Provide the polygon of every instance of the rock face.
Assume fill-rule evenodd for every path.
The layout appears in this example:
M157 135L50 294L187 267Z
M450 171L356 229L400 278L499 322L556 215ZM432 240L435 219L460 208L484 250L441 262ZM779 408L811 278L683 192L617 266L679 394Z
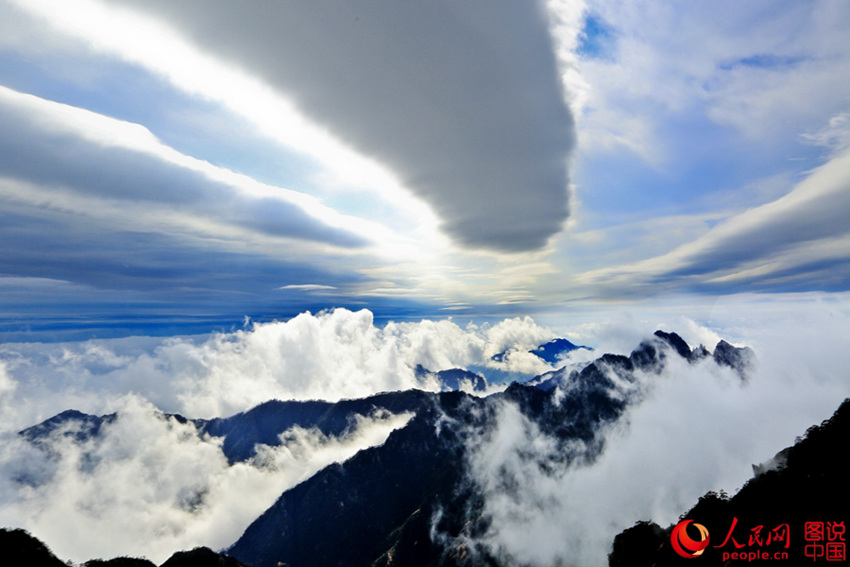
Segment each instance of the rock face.
M719 365L726 366L735 369L743 378L754 363L755 359L753 351L747 347L739 348L733 346L724 340L721 340L716 346L713 355L715 362Z
M704 526L708 531L710 544L699 561L703 564L719 565L725 562L723 552L745 552L789 553L785 565L809 564L815 558L806 556L805 522L813 522L825 530L829 522L837 523L836 531L845 530L850 508L850 462L846 457L847 440L850 435L850 399L844 401L832 417L818 426L811 427L795 445L782 451L766 465L753 467L758 473L732 497L711 492L703 496L681 519L689 519ZM695 559L679 557L671 545L672 525L664 529L651 522L641 522L616 536L609 559L609 566L640 567L695 564ZM813 547L807 550L813 554L823 553L817 560L825 561L827 542L825 536L821 548ZM788 545L781 539L783 526L787 526ZM775 538L773 543L768 543L768 534ZM729 540L723 545L734 524Z
M46 545L25 531L20 529L11 530L5 529L0 529L0 557L2 557L2 565L9 567L67 567L67 565L53 554Z
M248 567L231 557L224 554L217 553L205 547L201 547L188 551L178 552L174 554L159 567Z
M52 553L45 544L24 530L18 529L14 530L0 529L0 563L5 567L69 567L70 563L63 562ZM205 547L201 547L187 552L177 552L159 567L248 567L228 555L217 553ZM149 560L137 558L120 557L107 560L96 559L85 562L83 567L157 567Z
M84 565L84 567L157 567L154 563L146 559L122 557L105 560L98 559L87 561Z

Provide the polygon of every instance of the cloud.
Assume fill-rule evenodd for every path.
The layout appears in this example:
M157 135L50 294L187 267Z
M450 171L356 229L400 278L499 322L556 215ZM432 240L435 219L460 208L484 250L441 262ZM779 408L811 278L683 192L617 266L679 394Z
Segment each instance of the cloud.
M526 351L552 339L552 331L537 325L529 318L508 319L493 325L461 327L451 321L389 322L381 328L375 325L372 312L340 309L317 314L303 313L287 321L255 324L232 332L197 337L147 338L136 337L57 344L24 343L0 345L0 362L4 360L11 398L20 408L5 417L9 427L23 428L71 407L92 414L110 413L109 403L127 392L135 392L165 411L206 418L235 414L270 399L317 399L334 400L363 397L380 392L417 388L439 391L440 384L416 376L417 364L431 371L474 366L525 374L549 371L552 367ZM492 361L492 355L509 351L501 362Z
M98 219L114 220L139 230L180 231L221 238L253 233L264 236L293 238L348 247L365 245L367 239L353 230L340 227L347 219L313 199L295 192L263 185L247 178L178 153L160 142L144 127L0 87L0 115L16 133L15 137L0 138L2 195L7 202L50 208Z
M285 322L245 325L244 329L212 336L160 338L136 337L68 343L7 343L0 346L0 524L24 527L46 541L59 556L77 561L121 555L145 555L159 562L174 551L200 545L222 547L231 544L245 528L285 490L331 462L344 460L360 449L383 442L392 429L402 426L410 416L380 415L362 419L344 436L330 439L314 431L290 430L282 447L260 449L256 458L229 466L217 440L199 437L192 424L161 416L160 410L193 418L227 416L271 399L337 399L362 397L382 391L415 388L441 390L433 375L418 377L414 368L419 364L433 371L476 364L510 369L522 363L489 361L490 352L517 351L551 338L551 332L526 317L506 320L490 325L460 327L451 321L390 322L377 328L371 312L340 309L317 314L304 313ZM105 426L101 437L78 445L58 433L48 441L48 454L23 441L16 432L70 408L96 415L118 412L118 420Z
M320 291L331 291L337 289L337 287L320 284L292 284L290 285L282 286L277 289L286 290L291 290L311 292Z
M97 557L146 556L159 564L174 552L202 545L217 549L233 544L247 526L278 498L280 494L332 462L342 462L363 448L383 443L392 430L402 427L411 415L359 417L355 425L340 437L328 437L317 431L293 428L280 436L284 442L278 447L261 446L251 460L229 465L218 440L199 436L193 425L162 416L152 405L134 396L126 396L119 405L117 419L103 426L101 435L82 443L71 443L58 430L40 450L13 435L4 435L0 460L0 484L4 489L0 498L0 522L4 525L22 526L50 544L57 556L79 562Z
M389 323L378 328L370 312L338 309L212 336L159 338L143 337L53 344L25 343L0 345L0 495L0 519L7 524L29 527L65 557L85 559L127 553L162 554L194 544L227 545L239 529L296 479L367 444L378 443L395 421L380 421L357 429L372 440L324 439L311 432L296 432L286 449L264 451L257 461L228 468L216 442L197 438L190 427L156 417L154 408L193 417L214 417L242 411L272 397L298 399L358 397L385 390L414 387L440 389L438 384L417 381L413 369L418 363L433 371L474 365L479 371L528 370L521 352L552 337L554 332L524 317L486 325L461 327L450 320ZM750 474L750 464L765 461L816 422L828 416L850 392L846 376L850 315L845 298L810 296L802 298L716 300L704 314L711 328L681 317L682 307L650 308L623 323L609 311L588 315L576 341L600 347L595 352L627 352L657 324L680 332L692 344L713 345L719 337L754 348L759 360L755 370L744 386L733 371L707 361L694 365L670 363L666 373L641 383L642 402L631 409L620 427L606 431L607 449L591 467L563 468L555 462L542 469L533 463L551 462L557 444L511 406L505 406L493 434L476 445L471 469L487 496L493 531L481 541L517 559L548 565L559 559L579 558L587 565L602 564L614 533L642 518L669 522L706 490L735 490ZM71 407L96 415L117 411L124 417L103 441L85 448L58 443L59 459L52 461L16 440L16 432ZM518 479L517 499L510 498L493 483L499 469ZM83 449L99 455L99 464L87 472L78 469ZM12 480L24 474L43 480L38 489L23 490ZM110 506L136 511L119 519L109 515ZM193 496L204 492L201 508L191 512ZM76 524L89 534L82 537L67 531ZM507 362L497 363L490 356L507 351ZM151 537L154 525L165 525L170 529ZM700 436L700 451L693 448L694 434ZM141 434L154 441L133 443ZM121 526L118 536L106 527Z
M6 244L0 260L5 289L13 281L64 281L67 286L21 286L3 298L10 324L38 328L42 319L58 319L67 311L92 316L86 325L123 326L114 316L127 322L138 316L137 334L156 320L190 318L212 310L230 321L268 310L272 301L277 312L295 300L272 293L283 284L320 280L343 290L364 279L355 272L355 257L366 264L381 263L376 247L390 247L399 242L396 234L381 225L340 213L308 195L263 183L179 152L161 142L145 127L0 86L0 118L9 126L8 135L0 137L0 236ZM288 312L296 313L310 306L300 302ZM54 306L50 314L33 306ZM176 318L175 301L184 306Z
M795 142L801 132L839 112L847 104L841 94L847 90L850 55L842 38L850 13L845 6L829 2L777 5L771 2L754 2L744 6L731 2L721 2L722 9L691 4L684 6L658 6L650 2L588 1L588 29L601 26L614 45L606 45L608 57L599 58L592 51L583 57L578 68L591 87L584 113L579 116L581 146L606 151L623 146L656 166L675 166L675 161L691 149L705 149L706 137L697 138L698 143L680 144L671 115L687 123L689 132L706 131L704 118L742 134L750 141L757 141L760 149Z
M710 338L725 331L741 334L757 353L758 361L745 384L729 369L715 365L709 358L693 365L671 356L662 375L640 378L641 401L631 407L617 424L600 433L606 438L605 450L594 463L565 466L556 441L529 421L511 404L503 405L495 430L484 439L476 439L470 453L470 477L483 492L489 528L483 536L469 543L487 546L494 554L517 564L605 566L614 535L640 520L651 519L663 525L673 522L708 490L735 492L752 474L751 465L767 461L809 427L829 417L850 391L844 367L849 363L846 332L850 319L846 306L813 302L777 310L749 311L744 323L741 304L716 313L716 323L731 325L717 330L691 328L690 332ZM633 330L610 328L602 342L615 343ZM500 484L505 477L514 480L509 492ZM581 445L571 448L581 455Z
M828 125L816 131L802 134L804 140L813 144L827 148L836 155L850 148L850 112L844 111L832 116L829 120Z
M748 210L719 223L703 235L663 255L633 264L589 272L580 277L586 282L604 286L632 288L640 293L655 293L672 289L682 289L718 292L759 289L771 291L792 291L810 289L833 290L847 288L850 276L846 269L850 251L850 233L846 221L850 212L850 186L846 173L850 168L850 151L845 151L813 171L787 194L769 203Z
M80 1L62 22L46 5L21 4L21 8L40 15L66 32L85 36L93 48L120 55L168 77L178 87L218 100L259 123L289 116L282 125L298 122L289 101L314 124L297 126L308 134L301 146L312 155L335 154L354 164L346 145L390 168L401 183L432 206L447 233L462 246L510 251L540 249L560 229L567 216L567 159L573 146L573 121L564 97L545 11L536 3L492 2L360 5L330 0L302 5L263 2L236 8L224 2L145 3L124 2L122 7ZM161 46L170 45L168 56L138 39L139 30L155 31ZM277 92L256 105L251 93L268 92L268 84ZM252 105L265 109L262 116L247 108ZM123 34L113 33L108 27L126 29ZM224 85L217 77L231 77Z

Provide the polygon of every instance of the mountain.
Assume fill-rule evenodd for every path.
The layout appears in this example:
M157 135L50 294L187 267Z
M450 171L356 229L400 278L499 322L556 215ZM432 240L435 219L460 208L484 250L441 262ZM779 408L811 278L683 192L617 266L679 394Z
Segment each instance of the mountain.
M3 566L10 567L68 567L65 563L56 557L46 545L22 529L0 529L0 557Z
M588 347L577 345L566 339L562 338L556 338L530 352L534 354L550 364L556 364L569 352L579 349L586 349L590 350Z
M788 553L782 564L796 565L826 560L830 541L836 554L845 548L846 535L838 537L846 528L847 515L850 510L850 462L846 457L847 440L850 436L850 399L846 399L830 419L810 428L792 447L783 450L767 463L753 467L755 474L731 499L724 493L707 493L679 519L699 523L707 531L709 544L700 560L701 564L720 564L731 559L731 553L743 553L752 561L750 553L767 553L772 561L775 553ZM615 538L609 560L610 567L628 566L633 567L696 564L693 559L680 557L674 550L671 539L672 525L664 529L649 521L643 521L624 531ZM819 540L806 530L807 522L824 535ZM830 522L833 527L833 539L828 538ZM834 555L830 564L838 559Z
M76 410L67 410L36 425L21 431L20 435L33 444L49 451L49 446L43 441L55 434L61 435L66 441L81 443L92 437L97 437L100 433L103 425L111 423L117 418L117 414L112 414L101 416L90 415Z
M430 394L416 390L398 392L382 393L365 398L335 402L315 401L268 401L250 410L225 418L218 418L210 420L193 420L200 433L223 438L223 451L231 463L248 460L254 453L256 444L276 446L281 443L280 434L295 426L307 429L316 428L326 435L338 436L354 424L355 416L369 416L381 411L396 414L418 411L430 398Z
M631 392L639 379L637 370L650 374L661 372L669 356L681 356L694 363L703 358L704 347L692 351L678 335L659 332L627 356L606 354L579 370L553 372L546 387L515 383L502 392L482 399L459 392L438 393L404 428L394 431L383 445L362 451L346 462L330 466L287 492L249 527L228 552L246 563L259 567L324 565L329 566L410 566L497 565L498 561L485 550L467 548L468 537L483 534L488 526L481 497L465 471L469 448L495 428L502 404L512 404L527 419L558 444L556 458L564 462L579 458L592 461L603 448L602 426L617 419L632 401ZM576 452L576 442L586 449Z
M573 350L582 349L593 350L588 347L575 344L568 340L563 338L555 338L547 343L543 344L528 352L553 365L559 363L564 356ZM494 362L504 362L508 352L504 351L490 357Z
M432 372L418 363L414 370L416 377L420 380L424 381L430 379L435 379L440 386L441 391L453 391L482 392L486 391L489 385L487 380L483 375L463 369L457 368L443 370L436 372Z
M657 330L650 339L645 340L627 357L609 354L605 354L592 363L584 365L563 367L534 378L528 384L547 391L556 387L569 388L571 384L588 381L588 374L598 374L606 366L620 369L627 374L635 369L660 371L669 352L675 354L691 363L696 363L706 358L712 358L716 364L734 369L744 380L755 362L755 355L749 347L736 347L723 340L719 341L713 353L701 345L693 349L677 334Z
M316 428L327 436L339 436L355 423L355 416L369 416L379 412L389 412L395 414L417 411L431 397L427 393L416 390L403 391L379 394L365 398L335 402L315 401L286 401L272 400L230 417L222 418L190 420L178 414L162 414L169 419L174 419L181 423L192 422L200 435L208 435L223 438L222 449L231 464L245 461L253 456L257 445L277 446L281 444L280 435L295 426L307 429ZM20 435L35 445L50 449L45 439L57 434L72 442L81 442L99 435L103 426L115 421L117 414L95 416L69 409L41 423L21 431Z
M228 555L251 567L304 566L441 566L499 565L487 549L470 547L469 541L488 532L489 523L480 489L472 480L467 469L471 452L498 429L504 408L509 407L553 442L550 455L536 464L542 468L567 465L575 460L591 463L603 449L605 425L616 421L631 404L638 403L644 382L662 371L673 356L693 363L730 365L744 378L753 358L751 351L722 342L712 354L702 346L692 349L677 334L658 331L627 356L606 354L581 367L565 367L526 383L513 383L502 392L484 397L470 395L459 388L476 390L487 385L482 376L458 369L432 373L449 391L434 393L414 390L384 393L361 399L336 402L310 401L271 401L230 417L196 421L174 414L165 417L194 424L199 434L222 438L222 449L231 464L251 458L258 444L279 445L280 434L295 426L318 429L327 435L340 435L359 417L381 412L415 414L404 427L393 431L384 444L362 450L345 462L330 465L282 494L227 551ZM92 416L69 410L20 433L33 444L49 447L45 439L58 435L75 444L99 435L104 427L121 416ZM516 480L508 476L501 480L508 485Z
M55 556L45 544L24 530L19 529L11 530L0 528L0 565L7 567L69 567L70 563L64 562ZM176 552L159 567L248 567L231 557L203 547L186 552ZM107 560L97 559L87 561L83 567L156 567L155 564L145 559L121 557Z
M84 563L84 567L157 567L154 563L146 559L125 557L120 557L107 560L98 559L90 560Z

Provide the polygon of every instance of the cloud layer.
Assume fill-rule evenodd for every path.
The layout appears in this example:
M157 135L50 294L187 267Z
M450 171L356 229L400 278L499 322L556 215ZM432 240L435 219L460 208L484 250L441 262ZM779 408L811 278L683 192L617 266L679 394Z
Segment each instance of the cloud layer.
M368 5L332 0L302 4L258 2L236 7L225 2L128 2L123 3L165 20L204 50L263 78L293 101L301 111L362 152L389 166L403 183L432 206L447 233L464 246L512 251L538 249L560 229L568 214L566 160L573 146L574 131L571 113L567 110L544 11L537 2L431 2L427 4L383 2Z
M148 337L52 344L30 343L0 345L0 525L24 527L46 541L60 557L81 561L97 557L141 554L160 562L175 551L201 545L219 548L232 544L245 528L284 491L326 465L346 459L364 447L382 443L391 430L405 424L410 415L378 415L359 420L349 432L336 439L314 431L290 430L282 446L261 448L252 460L229 465L218 440L199 437L193 425L162 416L161 411L175 412L191 418L227 416L271 399L337 399L362 397L382 391L415 388L441 390L433 375L417 376L417 364L434 371L474 364L503 371L534 372L552 369L540 359L528 360L526 351L553 337L552 332L527 318L507 319L491 325L460 327L450 321L390 322L381 329L374 324L371 312L340 309L316 315L305 313L286 322L253 325L243 330L213 336L163 339ZM16 432L70 408L96 415L118 412L118 419L105 425L99 438L82 443L69 443L59 430L39 449L25 442ZM490 357L504 353L500 363Z
M0 138L3 159L0 163L4 199L20 206L36 206L129 226L136 230L190 233L198 237L232 238L252 233L269 237L293 238L347 247L365 245L366 238L332 224L344 219L313 199L281 188L266 186L248 178L181 154L163 144L144 127L0 87L0 116L17 135L13 138Z
M850 231L845 220L850 214L850 184L847 177L850 166L850 151L845 150L812 172L784 196L761 206L749 209L716 225L699 238L678 247L669 253L637 263L586 273L579 279L605 287L616 288L632 287L634 291L647 293L638 287L654 288L656 293L673 287L717 293L742 288L769 291L794 291L812 289L835 291L846 289L850 278L847 268L850 257Z
M552 369L537 358L535 367L526 352L556 335L528 318L507 319L491 325L461 327L450 321L392 322L378 328L370 312L339 309L208 337L158 338L135 337L59 344L21 343L0 346L0 485L2 523L30 528L66 557L82 559L128 553L165 556L178 548L199 544L225 545L283 489L326 464L376 442L401 423L388 418L362 422L350 438L326 439L313 432L293 432L287 446L262 452L254 461L229 467L216 441L199 439L190 426L157 416L160 409L193 417L226 416L270 399L355 398L381 391L411 387L439 389L438 383L417 379L416 364L435 370L473 366L480 372L540 373ZM708 359L692 366L671 356L664 374L646 377L639 385L643 401L628 412L621 426L605 432L607 449L592 466L564 468L554 452L557 445L511 406L504 406L497 430L476 442L469 470L488 500L484 511L492 518L491 529L479 542L519 561L555 566L559 560L602 565L614 534L641 519L669 522L706 490L734 490L748 478L753 463L763 462L833 411L850 390L846 376L850 314L846 303L815 298L797 303L770 303L754 310L747 301L713 308L710 327L679 318L677 328L691 344L715 344L719 336L754 348L759 362L745 385L731 369L716 366ZM57 442L53 460L21 443L15 433L71 407L97 416L118 411L120 418L101 441L82 447ZM653 327L643 321L614 320L608 314L573 339L599 347L595 354L576 350L566 363L579 364L600 352L628 353ZM495 481L506 475L517 480L516 498L506 496ZM25 475L41 481L24 489L16 480ZM96 467L85 467L84 451L98 456ZM69 533L69 517L86 531L84 535ZM112 517L118 510L134 510L132 516ZM108 529L119 525L124 538ZM507 352L498 363L491 357Z

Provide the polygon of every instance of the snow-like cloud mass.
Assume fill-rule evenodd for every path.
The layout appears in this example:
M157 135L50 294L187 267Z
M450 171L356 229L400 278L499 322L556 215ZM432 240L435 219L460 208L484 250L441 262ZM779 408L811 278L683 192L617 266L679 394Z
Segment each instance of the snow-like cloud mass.
M482 367L529 376L551 370L551 366L527 351L553 338L555 333L527 317L502 320L494 324L462 327L449 320L389 323L381 327L375 325L371 311L338 309L317 314L304 313L287 321L251 325L245 329L203 337L133 338L53 344L23 343L0 345L2 389L21 409L5 413L7 427L23 427L72 407L88 413L110 413L109 402L127 392L135 392L165 411L206 418L230 415L271 399L314 399L335 400L362 397L380 392L416 388L439 390L437 382L420 380L415 371L417 364L433 372L453 368ZM498 361L491 357L502 354Z
M192 418L229 415L272 398L299 399L360 397L380 391L416 387L438 390L433 373L423 382L414 370L418 363L432 371L469 366L479 371L529 373L551 370L542 360L529 367L526 351L558 335L527 317L462 327L449 320L375 324L371 312L339 309L211 336L162 338L142 337L53 344L21 343L0 346L0 402L3 415L0 516L5 524L28 527L64 557L79 559L128 553L164 556L182 546L227 544L287 487L327 464L380 441L407 417L374 416L340 439L327 438L310 431L291 431L283 447L262 449L254 460L229 466L216 440L199 438L191 425L162 418L160 411L177 412ZM749 477L751 464L764 462L812 425L829 416L850 390L846 377L850 315L845 301L814 297L746 309L753 301L715 305L706 324L676 316L676 327L692 346L702 343L712 347L720 337L752 347L759 358L746 384L730 369L716 366L710 359L690 365L671 356L663 374L643 377L635 391L640 397L617 426L605 429L606 449L593 464L560 465L559 445L509 404L502 408L496 429L476 441L469 464L471 476L486 497L485 513L492 519L490 531L478 542L514 559L544 565L575 561L588 565L602 564L614 534L642 519L670 522L707 490L735 490ZM118 411L119 419L105 427L102 439L82 444L52 443L53 458L23 442L15 433L71 407L97 416ZM599 348L593 353L577 351L564 362L578 364L603 352L628 353L653 328L640 316L589 321L573 339ZM505 494L499 482L506 474L516 480L515 492ZM650 308L651 316L662 322L670 314ZM87 533L69 533L69 517ZM116 525L124 535L99 539ZM22 477L39 480L28 487L19 483ZM134 510L122 518L111 517L120 510Z

